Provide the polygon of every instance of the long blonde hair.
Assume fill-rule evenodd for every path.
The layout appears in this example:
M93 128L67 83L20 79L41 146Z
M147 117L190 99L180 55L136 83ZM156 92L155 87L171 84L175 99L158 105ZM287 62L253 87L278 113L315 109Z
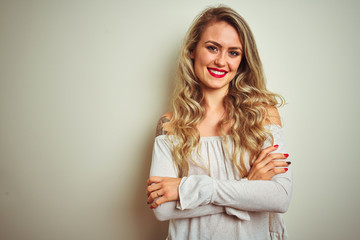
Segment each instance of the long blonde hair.
M229 134L233 140L234 146L234 150L230 157L242 176L248 175L245 165L245 153L248 152L250 161L253 161L260 151L262 146L268 135L273 136L264 128L263 124L267 116L266 106L279 106L278 98L283 103L282 97L267 90L261 62L253 35L249 27L243 18L231 8L220 6L206 9L195 19L186 36L184 42L182 49L179 55L177 73L177 86L174 93L172 101L172 107L173 115L170 121L171 130L171 134L174 135L176 144L173 144L172 154L175 165L177 166L179 177L187 176L189 171L189 160L192 160L191 153L199 146L200 134L196 127L203 119L205 112L203 94L197 77L194 70L194 64L191 58L191 52L195 50L196 46L199 41L204 30L210 22L217 21L225 21L236 29L239 35L243 48L242 59L236 75L230 83L228 93L223 100L223 104L227 115L220 122L218 127L222 135L226 136L225 126L232 124ZM227 143L226 138L223 138L226 145Z

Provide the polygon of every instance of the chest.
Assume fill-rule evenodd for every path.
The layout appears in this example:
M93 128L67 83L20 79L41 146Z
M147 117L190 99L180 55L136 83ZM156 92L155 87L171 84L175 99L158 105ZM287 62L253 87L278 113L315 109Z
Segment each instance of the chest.
M197 127L197 128L199 131L201 137L216 136L220 136L221 134L221 133L218 126L219 124L219 120L216 118L205 118Z
M233 146L230 140L227 144L222 141L220 137L214 136L216 137L201 137L199 145L199 152L194 151L192 155L193 160L189 162L189 175L207 175L212 177L216 179L233 180L240 180L241 176L234 162L229 157L233 152ZM249 157L245 156L245 167L250 168L248 158Z

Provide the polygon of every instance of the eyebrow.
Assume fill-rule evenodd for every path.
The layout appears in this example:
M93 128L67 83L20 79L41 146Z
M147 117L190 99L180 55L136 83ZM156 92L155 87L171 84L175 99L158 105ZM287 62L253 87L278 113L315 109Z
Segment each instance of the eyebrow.
M220 48L222 48L222 45L214 41L208 40L210 41L206 41L205 44L207 43L211 43L215 45ZM238 50L242 51L243 50L239 47L231 47L228 49L233 50Z

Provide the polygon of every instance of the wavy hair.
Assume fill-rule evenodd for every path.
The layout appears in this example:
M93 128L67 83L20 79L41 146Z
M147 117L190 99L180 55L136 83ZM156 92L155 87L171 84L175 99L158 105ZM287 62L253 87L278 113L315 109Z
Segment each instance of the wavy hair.
M175 138L172 150L173 160L178 170L179 177L187 176L189 171L189 160L192 160L192 152L198 148L200 139L200 134L196 127L202 120L205 114L204 99L199 82L194 70L194 64L190 53L195 50L204 30L210 22L224 21L234 27L238 33L243 47L242 59L234 79L230 82L228 92L223 101L226 115L218 124L218 128L223 137L223 141L226 146L226 150L241 176L247 176L247 171L245 165L245 154L249 153L250 165L260 152L264 142L271 133L264 128L263 123L268 118L266 107L273 106L279 106L283 104L283 98L279 95L271 92L266 89L265 79L261 62L253 35L247 23L237 12L230 8L223 6L206 8L193 22L187 33L179 55L176 79L177 83L172 100L172 117L170 121L171 133ZM229 155L225 127L231 125L229 132L234 144L233 153Z

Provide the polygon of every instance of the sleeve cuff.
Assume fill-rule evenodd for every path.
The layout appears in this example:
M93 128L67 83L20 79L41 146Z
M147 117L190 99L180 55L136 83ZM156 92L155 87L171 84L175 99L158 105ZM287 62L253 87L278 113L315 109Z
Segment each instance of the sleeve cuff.
M182 210L195 208L199 206L205 205L210 203L213 191L213 185L212 180L209 176L203 175L192 175L187 177L183 177L180 183L179 188L179 199L177 206L178 209Z
M225 211L228 215L232 215L237 217L237 218L241 220L250 221L250 216L248 212L246 211L244 211L232 208L233 207L225 207Z

